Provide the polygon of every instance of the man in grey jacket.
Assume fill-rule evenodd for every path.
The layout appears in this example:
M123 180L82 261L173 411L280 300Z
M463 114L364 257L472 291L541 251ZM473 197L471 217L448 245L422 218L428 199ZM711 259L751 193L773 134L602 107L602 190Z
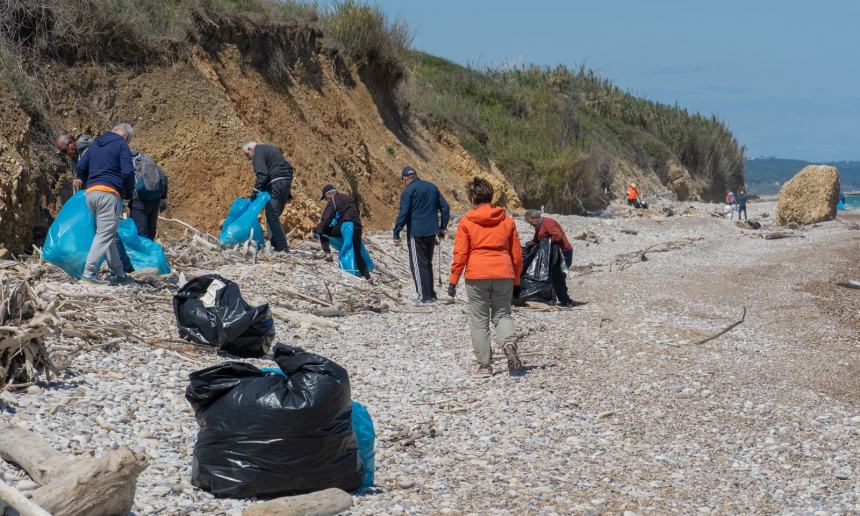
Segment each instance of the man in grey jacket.
M251 199L255 198L258 193L263 192L269 193L271 197L265 208L266 222L272 247L277 252L290 252L284 228L280 221L280 217L286 205L291 199L291 185L293 177L293 168L283 155L279 149L273 146L250 141L243 145L243 153L252 163L256 179Z

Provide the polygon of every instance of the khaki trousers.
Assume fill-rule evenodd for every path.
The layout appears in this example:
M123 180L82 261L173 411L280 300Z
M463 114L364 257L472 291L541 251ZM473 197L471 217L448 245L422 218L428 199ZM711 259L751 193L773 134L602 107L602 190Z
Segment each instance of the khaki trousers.
M497 342L501 345L507 342L515 342L515 331L511 316L511 304L513 292L513 281L509 279L494 279L472 280L465 280L469 307L470 323L473 349L480 366L490 366L492 361L492 352L490 328L491 320L495 328Z

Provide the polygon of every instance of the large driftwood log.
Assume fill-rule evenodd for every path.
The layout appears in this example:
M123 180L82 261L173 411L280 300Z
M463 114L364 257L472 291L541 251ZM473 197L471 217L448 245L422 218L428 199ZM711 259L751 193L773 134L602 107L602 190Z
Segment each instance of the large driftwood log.
M133 505L137 478L146 466L146 457L135 454L125 446L104 457L74 459L67 457L53 449L46 441L31 432L13 425L1 425L0 430L0 458L18 464L41 486L32 493L32 502L55 516L105 516L128 513Z

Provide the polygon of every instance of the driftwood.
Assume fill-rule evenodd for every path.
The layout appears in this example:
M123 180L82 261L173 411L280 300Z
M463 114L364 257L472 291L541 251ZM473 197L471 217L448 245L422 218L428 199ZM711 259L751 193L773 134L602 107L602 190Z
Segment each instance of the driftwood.
M689 237L681 239L652 245L642 250L616 256L615 263L618 266L615 271L622 271L630 266L634 263L648 260L646 253L659 253L682 249L696 242L703 240L703 237ZM610 271L612 269L610 264Z
M803 238L805 236L792 233L782 232L774 232L761 235L761 238L768 240L774 240L797 237L798 238Z
M845 288L856 289L860 289L860 280L849 279L847 282L843 282L837 283L837 285Z
M281 307L271 307L273 316L290 321L300 325L307 325L322 330L328 330L339 331L339 325L327 319L313 315L294 311Z
M20 516L51 516L51 514L40 507L25 495L13 487L0 480L0 499L16 510Z
M0 457L7 461L15 463L22 467L40 487L32 492L31 502L54 516L104 516L129 513L133 504L137 478L146 466L146 456L134 454L128 447L123 447L105 456L97 458L70 458L58 452L39 436L14 425L1 425L0 430ZM17 508L14 501L4 497L4 500Z
M743 307L743 310L741 319L731 324L716 334L712 336L705 339L699 341L694 344L696 345L701 345L714 340L718 338L727 333L745 321L745 317L747 312L746 307Z

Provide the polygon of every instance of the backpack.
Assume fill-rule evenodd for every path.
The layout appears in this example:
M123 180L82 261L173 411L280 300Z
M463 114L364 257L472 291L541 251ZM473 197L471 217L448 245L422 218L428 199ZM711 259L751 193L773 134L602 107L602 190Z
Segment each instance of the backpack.
M153 159L142 154L137 154L133 159L135 174L135 190L137 195L140 200L147 201L157 200L161 198L163 192L162 175L163 173Z

